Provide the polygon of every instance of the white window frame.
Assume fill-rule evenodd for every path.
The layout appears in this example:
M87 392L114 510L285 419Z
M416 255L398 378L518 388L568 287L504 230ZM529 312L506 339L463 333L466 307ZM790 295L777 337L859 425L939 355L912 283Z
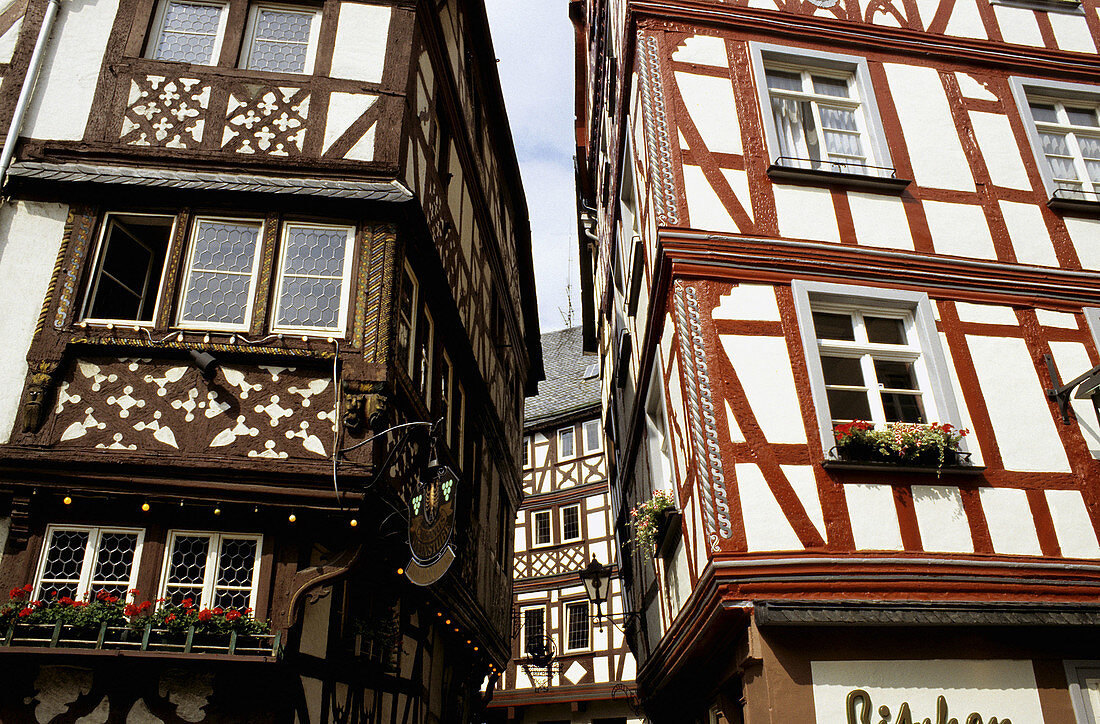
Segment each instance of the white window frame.
M563 506L559 509L560 527L560 539L562 543L576 542L583 539L582 507L580 503L575 503ZM567 537L565 527L565 511L571 508L577 509L577 528L578 534L574 537Z
M410 313L408 346L406 358L403 362L406 372L411 380L413 373L413 362L416 358L416 338L419 315L419 282L410 264L405 260L404 267L404 273L411 283L410 298ZM397 304L396 315L398 322L403 311L400 307L403 302L404 289L402 288ZM405 280L402 279L402 286Z
M529 470L534 466L532 436L524 436L523 441L524 456L522 469Z
M300 222L284 222L280 235L280 247L277 274L274 291L275 302L271 315L271 332L285 332L308 335L343 336L346 330L350 296L350 292L355 246L355 226ZM289 235L293 229L309 229L342 230L346 233L339 305L338 324L333 327L320 327L280 325L275 324L283 305L283 283L286 272L285 266ZM302 274L292 274L293 277L310 276ZM315 275L319 278L329 278Z
M108 212L104 217L98 237L93 257L94 263L81 310L81 320L95 324L121 324L151 328L155 326L161 310L165 281L167 274L170 248L175 237L179 217L167 214L114 212ZM103 256L109 230L112 226L116 217L143 217L161 219L171 219L168 240L162 265L160 277L154 289L155 296L152 319L148 321L92 317L88 314L97 291L102 272Z
M209 63L203 65L214 66L218 65L223 42L225 37L226 26L229 13L229 1L222 2L203 0L179 0L181 4L202 5L220 8L219 22ZM147 43L145 57L160 62L184 62L156 58L155 54L164 30L168 6L175 0L162 0L158 5L153 24L154 31L150 35L150 41Z
M602 451L602 431L600 428L600 419L586 421L581 425L582 449L584 455L588 455L598 453ZM596 430L596 446L590 448L588 444L589 434L589 429L594 427Z
M774 164L777 158L783 155L771 103L771 95L766 81L765 67L780 67L785 70L820 71L833 75L842 74L849 78L849 86L858 102L857 120L865 147L867 165L891 170L893 166L866 59L862 57L765 43L750 42L750 53L770 164ZM833 169L828 161L822 161L825 170L836 170L846 173L862 174L858 166L837 167ZM865 175L871 178L878 176L869 169ZM798 170L800 166L789 167Z
M519 645L519 653L521 657L528 655L527 642L527 612L532 611L539 611L542 616L543 639L548 638L550 629L548 618L548 607L545 604L529 605L521 607L520 611L521 623L521 633Z
M531 530L531 548L539 548L550 547L554 545L554 536L553 513L551 509L543 509L530 512ZM542 543L538 542L538 516L546 515L548 523L548 540Z
M41 598L42 579L54 531L76 531L89 533L85 551L74 600L91 593L92 577L96 556L102 536L107 533L136 534L137 538L129 581L125 584L127 592L136 588L145 530L141 528L119 527L102 527L78 525L52 524L47 527L43 540L35 576L33 600ZM120 582L110 585L125 585Z
M1019 112L1023 121L1034 159L1037 164L1048 198L1072 199L1074 197L1064 196L1056 197L1055 193L1059 188L1053 177L1053 172L1045 154L1036 121L1032 114L1029 101L1033 100L1060 103L1075 101L1096 106L1100 104L1100 85L1092 85L1012 76L1008 79ZM1085 200L1100 202L1100 182L1090 181L1086 171L1082 168L1083 163L1074 158L1076 169L1085 187L1092 186L1092 195L1086 195Z
M309 75L313 73L318 47L318 43L322 12L321 8L312 9L307 7L274 3L257 3L250 6L241 53L239 68L256 72L267 72L298 75ZM312 10L312 16L304 68L300 71L272 71L250 68L249 64L258 16L262 10L271 10L307 14Z
M577 458L577 443L576 426L571 426L558 429L557 434L558 455L556 460L560 461L565 461ZM562 441L564 434L572 434L572 453L565 455Z
M653 369L648 390L645 409L647 464L649 469L652 491L665 490L673 490L674 465L672 456L671 439L665 406L664 389L659 373L664 367L659 358Z
M181 536L200 537L207 537L210 541L202 589L202 608L214 608L217 574L219 569L222 543L227 540L256 540L256 551L253 563L252 580L248 608L255 609L259 585L263 545L263 538L262 534L238 533L226 533L207 531L196 531L171 529L167 533L162 566L158 598L169 598L169 584L168 580L172 556L176 539Z
M1089 679L1100 681L1100 661L1094 660L1065 660L1064 664L1071 702L1077 724L1100 724L1100 709L1093 705L1091 699L1087 694Z
M562 639L562 650L567 653L590 651L592 647L592 626L591 603L586 599L568 600L563 602L562 611L563 616ZM586 620L588 628L587 639L587 645L580 647L570 647L570 641L571 625L570 608L580 608L582 605L586 610Z
M179 329L247 332L251 327L257 291L260 263L263 252L263 242L266 224L262 219L225 217L221 216L199 216L192 221L189 239L185 252L186 263L183 273L183 279L178 296L178 306L176 314L176 325ZM250 281L249 292L242 323L234 324L200 321L187 321L182 318L186 297L191 285L191 274L193 267L193 252L201 222L219 222L243 225L254 225L258 226L255 251L252 268L249 274Z
M820 282L793 280L792 285L796 313L823 450L827 454L835 445L832 421L827 398L816 333L812 317L813 304L819 307L833 305L876 311L908 312L912 320L911 332L920 351L920 361L926 375L920 381L926 419L930 422L947 423L961 428L961 417L950 382L947 362L941 346L931 302L925 293L904 290L872 288ZM966 451L965 443L960 443L960 449Z

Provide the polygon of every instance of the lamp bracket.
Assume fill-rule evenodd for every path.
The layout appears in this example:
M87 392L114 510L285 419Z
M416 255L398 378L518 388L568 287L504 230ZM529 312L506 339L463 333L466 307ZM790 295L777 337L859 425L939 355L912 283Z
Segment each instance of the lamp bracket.
M1044 358L1051 380L1052 388L1046 390L1047 399L1058 402L1063 424L1070 424L1069 406L1071 397L1078 399L1093 398L1095 405L1096 401L1095 395L1100 394L1100 364L1063 385L1060 377L1051 355L1045 354ZM1080 387L1076 395L1072 394L1074 389Z

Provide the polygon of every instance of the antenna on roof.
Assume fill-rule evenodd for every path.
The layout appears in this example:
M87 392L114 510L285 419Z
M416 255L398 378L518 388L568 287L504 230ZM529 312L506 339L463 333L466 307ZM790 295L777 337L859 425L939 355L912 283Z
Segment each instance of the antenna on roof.
M567 305L564 309L559 306L559 311L566 328L573 328L573 323L574 311L572 299L572 274L573 270L572 247L570 246L568 254L567 264L566 268L567 272L567 279L565 288L567 299Z

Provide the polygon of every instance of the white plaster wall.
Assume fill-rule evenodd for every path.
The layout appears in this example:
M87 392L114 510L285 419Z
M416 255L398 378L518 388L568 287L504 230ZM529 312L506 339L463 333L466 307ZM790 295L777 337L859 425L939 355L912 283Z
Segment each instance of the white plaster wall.
M1013 133L1007 115L976 111L971 111L969 114L978 146L983 157L993 185L1024 190L1031 190L1031 184L1026 172L1020 153L1018 144Z
M884 484L847 484L843 486L856 550L903 550L904 546L902 541L892 487Z
M3 559L3 555L9 535L11 521L10 517L0 518L0 564L2 564Z
M324 138L322 146L322 153L326 152L331 145L364 113L377 101L378 95L335 92L330 95ZM418 96L422 100L422 87L418 84L419 91Z
M914 246L903 202L900 198L878 194L847 192L848 200L857 241L860 245L913 251Z
M885 68L913 168L916 182L922 186L970 191L975 189L973 177L952 118L946 95L937 71L933 68L894 64L885 64ZM955 6L956 12L969 3L959 1Z
M11 61L15 46L19 38L21 31L23 22L23 18L19 18L0 38L0 62L7 63Z
M976 2L984 2L985 0L962 0L956 2L945 30L945 34L950 35L983 39L988 37L978 9ZM931 21L934 16L934 14L922 15L926 23Z
M735 465L738 490L745 528L746 542L749 551L803 550L804 548L777 501L758 466L750 463L740 463Z
M1079 329L1076 315L1067 313L1041 309L1037 309L1036 312L1037 321L1042 325L1070 329Z
M1004 40L1009 43L1042 47L1043 43L1034 11L1029 9L998 4L993 6L996 18Z
M1008 555L1041 555L1042 552L1025 490L1000 488L978 487L982 507L995 553Z
M936 485L913 485L911 489L923 550L931 552L973 553L973 544L967 517L964 510L960 491L957 487Z
M683 172L686 197L690 222L693 228L714 231L740 231L699 166L683 165Z
M985 100L994 101L998 100L997 96L992 92L983 84L968 74L956 71L955 75L960 87L960 92L964 97Z
M1045 492L1057 538L1063 557L1070 558L1100 558L1100 548L1095 531L1080 492L1075 490L1047 490Z
M61 5L36 87L35 100L30 106L22 135L42 139L81 140L84 134L108 38L118 7L118 0L69 0Z
M1051 238L1042 216L1042 212L1040 206L1001 200L999 204L1017 259L1020 263L1047 266L1058 266L1058 262Z
M1077 14L1049 12L1048 16L1059 48L1066 51L1090 53L1096 53L1098 46L1089 29L1085 17Z
M754 213L751 201L747 172L735 169L719 169L726 180L744 211L752 221L754 218Z
M1083 268L1088 269L1100 269L1100 244L1096 243L1100 236L1100 219L1071 217L1067 216L1062 218L1072 243Z
M1018 320L1012 309L1006 306L982 304L976 304L964 302L955 302L956 312L960 320L966 322L1005 325L1018 325Z
M675 77L686 108L707 149L719 153L742 154L742 144L732 84L728 78L676 72Z
M815 476L813 467L805 465L782 465L781 467L787 479L810 519L823 539L827 538L824 520Z
M6 280L0 287L0 336L5 342L0 348L0 442L7 442L18 413L18 404L27 372L26 356L48 287L61 242L68 209L65 205L21 201L0 206L0 279Z
M826 188L803 187L775 184L773 188L778 218L780 235L784 237L831 242L840 242L840 237L830 190Z
M1063 383L1073 379L1092 368L1085 345L1074 342L1063 342L1053 341L1048 344ZM1090 400L1071 399L1071 405L1077 425L1090 452L1094 458L1100 458L1100 424L1097 419L1097 415Z
M794 383L791 363L784 337L721 335L720 341L744 389L754 415L769 443L806 444L806 436L801 414L801 406Z
M958 373L954 363L950 345L945 333L939 333L941 349L945 358L947 371L954 398L957 402L961 428L972 431L974 427L958 377ZM971 455L971 462L976 465L983 465L984 458L980 446L973 437L963 438L962 444Z
M1044 386L1037 374L1024 340L1015 338L968 336L967 340L1005 468L1010 470L1031 471L1070 472L1070 465L1045 399Z
M977 205L932 201L924 201L924 208L934 247L936 253L970 258L995 259L996 255L989 229L982 207Z
M695 35L684 40L673 54L673 61L719 67L728 67L728 59L724 40L718 37L699 35Z
M712 313L712 319L776 321L781 320L774 289L771 285L748 284L741 284L732 288L728 294L721 296L719 304Z

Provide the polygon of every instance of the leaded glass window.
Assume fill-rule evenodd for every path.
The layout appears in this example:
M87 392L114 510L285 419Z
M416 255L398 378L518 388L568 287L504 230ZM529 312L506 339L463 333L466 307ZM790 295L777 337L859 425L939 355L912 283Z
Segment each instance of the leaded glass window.
M217 63L228 13L227 3L207 2L196 2L192 0L168 0L161 3L156 20L157 31L149 45L148 56L157 60L174 61L203 65L213 65Z
M545 639L545 608L528 608L523 611L523 625L524 653L537 656L547 654Z
M36 598L67 597L77 600L88 594L94 596L100 592L124 600L136 581L136 559L141 546L143 532L138 529L108 529L81 527L51 527L47 532L35 593Z
M589 604L586 600L582 602L570 603L566 605L567 632L566 645L566 650L574 650L587 649L590 643Z
M552 540L551 517L550 511L540 511L533 513L534 534L533 541L535 546L547 545L551 544Z
M179 316L180 326L243 331L248 329L255 291L255 280L259 257L261 223L226 219L200 218L195 222Z
M189 597L195 606L204 607L243 610L254 606L261 539L258 535L174 532L169 537L162 596L176 604Z
M297 9L278 5L257 5L252 8L247 32L248 46L242 66L251 70L304 74L312 73L320 20L318 11Z
M284 224L277 301L273 328L281 331L318 330L343 333L345 327L350 269L352 260L354 227L315 225L289 223Z
M561 508L562 524L562 541L568 541L578 540L581 536L580 519L580 505L572 505Z

